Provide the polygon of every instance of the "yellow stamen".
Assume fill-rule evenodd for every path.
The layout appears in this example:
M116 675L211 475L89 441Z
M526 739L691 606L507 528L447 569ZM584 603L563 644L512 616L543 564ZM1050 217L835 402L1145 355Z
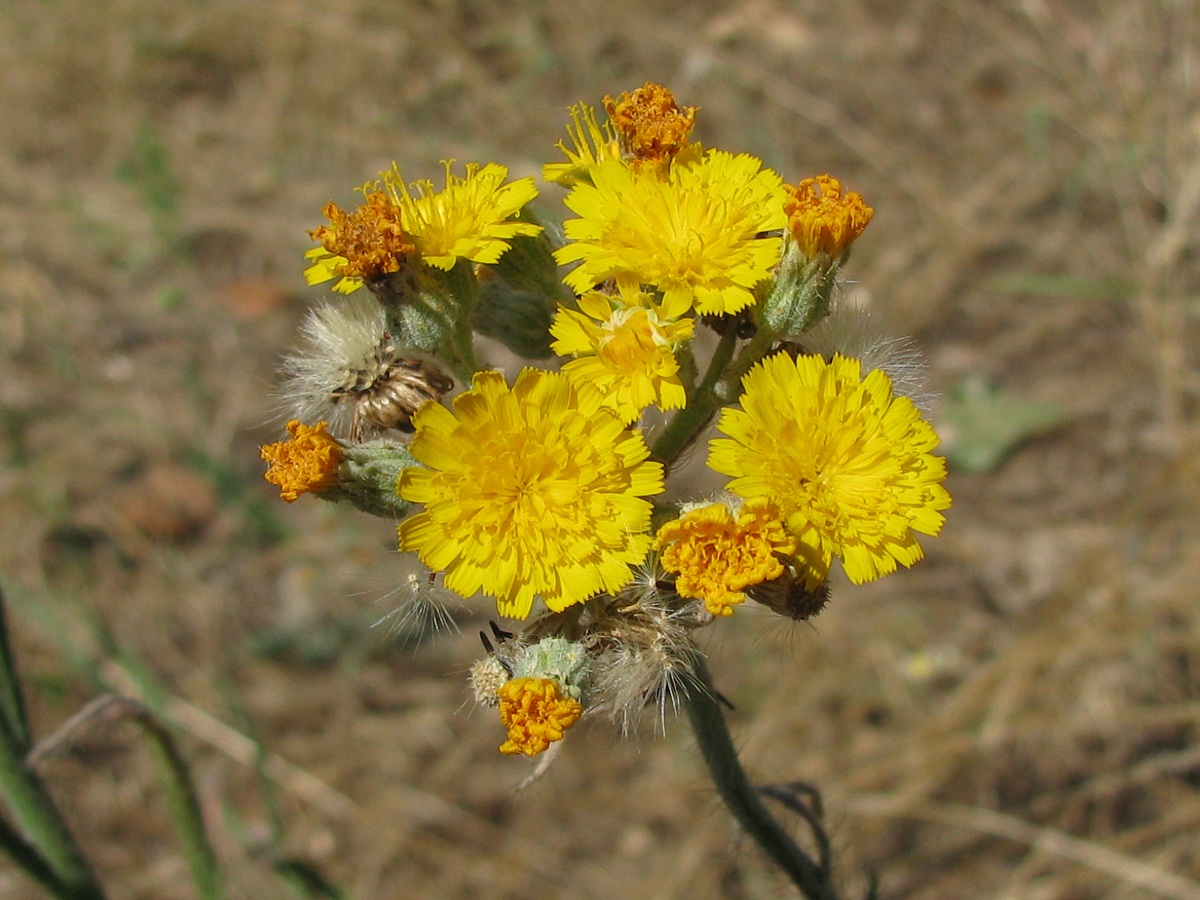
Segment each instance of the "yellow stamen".
M604 159L620 160L620 148L610 121L602 126L598 123L594 109L583 102L570 107L571 123L567 129L571 147L559 140L556 145L566 157L566 162L546 164L543 168L543 179L569 188L580 181L589 181L591 169Z
M306 492L320 492L338 484L337 470L343 459L342 447L326 431L327 423L323 421L314 426L305 426L296 419L286 423L292 439L261 447L261 457L270 464L264 478L281 488L281 498L290 503Z
M556 681L549 679L525 677L510 680L499 690L501 719L508 732L508 740L499 748L501 753L533 756L546 750L552 742L562 739L566 730L578 721L583 711L581 704L574 700L563 696Z
M689 144L687 140L695 120L696 107L679 108L671 91L662 85L649 82L632 93L623 92L617 101L607 95L604 100L605 108L616 130L621 148L626 156L634 160L658 163L674 158Z
M822 253L835 258L843 254L866 227L874 212L857 192L843 192L840 180L827 175L820 175L800 182L796 187L785 186L788 195L784 205L789 230L802 251L811 259Z

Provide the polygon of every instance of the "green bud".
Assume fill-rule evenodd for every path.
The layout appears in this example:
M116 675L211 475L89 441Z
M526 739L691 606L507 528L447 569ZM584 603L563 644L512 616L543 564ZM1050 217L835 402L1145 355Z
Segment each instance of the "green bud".
M495 265L489 267L482 273L479 305L473 325L479 333L497 339L516 354L527 359L542 359L552 356L549 329L559 303L574 307L574 296L562 282L553 255L555 244L543 225L541 232L533 236L517 236L509 240L509 248ZM525 207L519 216L522 221L542 225L529 209Z
M555 680L567 696L580 703L589 679L588 659L583 645L558 637L546 637L534 644L522 646L511 662L513 678L531 677Z
M338 485L316 495L323 499L347 502L372 515L392 519L401 519L417 509L416 505L401 499L397 493L398 478L404 469L418 465L405 444L387 439L378 439L357 444L343 445L344 458L338 469Z
M387 330L405 347L431 353L435 352L449 341L456 323L469 318L477 298L478 288L470 261L459 260L449 272L430 266L423 266L417 270L406 268L366 284L385 310Z
M548 295L515 288L499 277L481 284L479 304L473 325L479 333L496 339L519 356L528 359L543 359L552 356L550 328L556 309L555 303Z
M849 254L845 252L835 260L822 252L810 259L793 240L788 242L775 279L767 293L761 308L761 325L775 339L791 340L796 338L829 313L833 289L838 271Z
M561 281L557 264L553 255L556 248L548 230L526 206L517 217L522 221L539 225L543 228L537 235L529 236L519 235L508 240L509 248L495 265L492 270L515 290L529 292L544 297L548 306L553 310L558 302L570 302L574 297Z

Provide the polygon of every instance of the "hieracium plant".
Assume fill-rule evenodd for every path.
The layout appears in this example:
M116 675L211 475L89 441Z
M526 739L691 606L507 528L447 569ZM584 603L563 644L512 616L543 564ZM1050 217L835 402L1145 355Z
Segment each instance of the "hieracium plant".
M359 188L362 202L352 212L327 203L305 274L311 285L331 281L337 297L314 308L303 325L301 346L285 359L282 395L291 410L290 440L264 447L268 478L289 502L308 492L399 521L399 549L427 568L429 589L412 592L412 603L436 603L437 590L494 599L499 617L469 678L478 702L498 709L505 754L543 755L583 717L604 713L626 728L641 710L685 707L720 793L745 828L809 896L836 897L826 842L816 816L798 795L772 794L802 814L816 836L817 859L802 851L765 809L738 764L694 631L726 619L750 600L788 619L806 620L826 606L835 558L851 583L869 582L923 557L918 535L937 535L950 502L936 432L922 414L921 364L905 342L884 337L839 293L839 273L873 211L829 174L789 184L752 155L704 147L690 139L696 112L657 84L604 100L605 123L584 103L573 107L562 160L543 167L543 180L566 189L562 228L542 222L529 206L540 191L531 177L510 180L503 164L446 166L445 187L406 182L395 166ZM534 364L510 378L477 357L476 336L488 336ZM716 428L702 448L714 485L698 496L679 460Z

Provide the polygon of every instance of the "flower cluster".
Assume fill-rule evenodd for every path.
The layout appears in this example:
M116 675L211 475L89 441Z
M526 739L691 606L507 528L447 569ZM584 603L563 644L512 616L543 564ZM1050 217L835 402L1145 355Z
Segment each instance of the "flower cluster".
M500 750L530 756L543 752L583 716L603 709L627 726L648 703L664 712L689 685L697 654L694 630L728 617L749 600L788 619L806 619L826 605L836 560L852 584L874 580L922 558L918 535L937 535L950 502L936 433L921 412L920 368L907 345L874 333L864 316L838 300L838 275L873 211L828 174L789 184L757 158L691 143L697 108L679 105L666 87L649 85L604 101L607 122L585 103L572 107L562 161L545 165L543 179L566 189L562 232L543 228L529 205L538 193L532 178L512 180L500 164L468 165L460 177L446 164L445 187L405 182L395 166L359 189L364 201L351 212L327 203L305 276L353 295L315 308L302 328L304 345L285 359L282 401L310 427L289 421L293 441L264 447L270 479L290 501L306 491L399 518L399 545L461 597L489 596L500 616L524 622L520 633L494 629L470 678L478 701L497 708L508 736ZM675 462L715 422L707 466L726 478L724 493L674 506L663 501ZM530 365L510 377L477 361L474 334L488 334L527 358L560 357L550 369Z

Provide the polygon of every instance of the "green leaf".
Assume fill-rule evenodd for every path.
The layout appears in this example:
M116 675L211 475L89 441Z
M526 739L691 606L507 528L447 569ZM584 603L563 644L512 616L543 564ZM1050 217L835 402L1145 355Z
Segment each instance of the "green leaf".
M1054 428L1066 419L1066 411L1056 404L1031 401L1012 396L1002 391L980 374L974 374L963 380L945 399L942 410L943 425L939 430L943 438L943 449L951 466L964 472L979 473L993 471L1025 441Z

